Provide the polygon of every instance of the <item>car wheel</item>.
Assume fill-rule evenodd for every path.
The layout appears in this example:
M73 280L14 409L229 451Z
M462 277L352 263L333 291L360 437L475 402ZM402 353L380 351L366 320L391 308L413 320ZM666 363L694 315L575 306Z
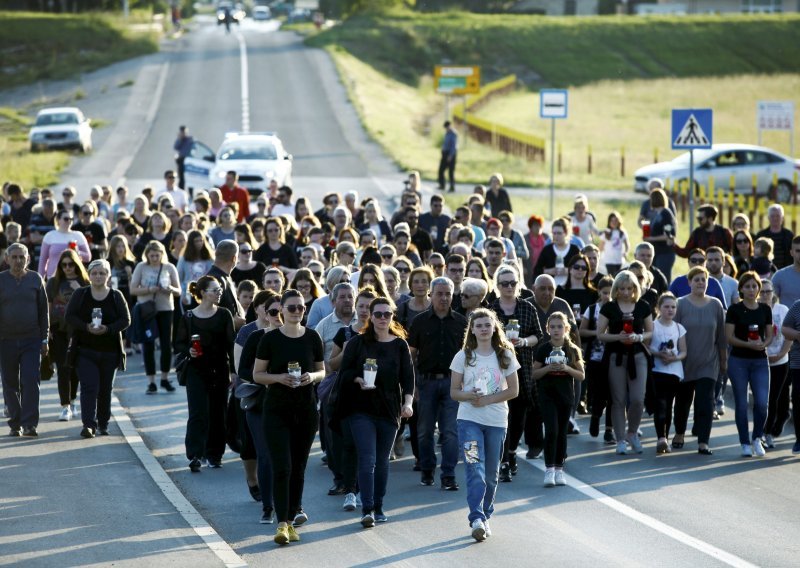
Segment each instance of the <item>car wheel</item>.
M31 146L30 144L30 152L32 153L36 153L38 152L38 148L37 146L32 144Z
M785 180L780 180L777 185L777 187L773 188L772 193L773 200L777 203L790 203L792 198L793 190L792 185L789 181Z

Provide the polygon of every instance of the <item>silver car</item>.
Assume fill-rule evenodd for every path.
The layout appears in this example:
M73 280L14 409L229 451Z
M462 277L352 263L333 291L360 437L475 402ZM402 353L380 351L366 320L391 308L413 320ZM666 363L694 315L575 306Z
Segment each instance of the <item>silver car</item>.
M708 186L709 178L713 177L715 187L729 187L733 177L736 193L752 194L753 176L757 175L757 194L766 195L780 203L788 203L791 197L795 174L800 174L800 160L796 160L765 147L741 144L714 144L711 149L694 150L694 179L697 186ZM689 181L689 153L685 152L671 161L657 163L640 168L635 172L634 191L646 193L648 181L653 178L669 179L670 186L676 182ZM773 186L773 179L777 175L777 185Z
M75 148L85 153L92 149L92 128L90 122L77 107L57 107L40 110L32 127L29 132L30 151L34 152L43 149L54 149Z

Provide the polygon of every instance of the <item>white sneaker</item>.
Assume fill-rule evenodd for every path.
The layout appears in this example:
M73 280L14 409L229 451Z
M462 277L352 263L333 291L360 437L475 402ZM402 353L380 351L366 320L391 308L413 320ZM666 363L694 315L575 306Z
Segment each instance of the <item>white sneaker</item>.
M627 444L625 440L617 442L616 447L616 454L621 455L625 455L628 453Z
M631 446L632 450L636 453L639 454L643 453L643 448L638 434L636 435L632 435L628 438L628 442Z
M72 413L73 417L75 417L79 416L79 412L78 411L77 406L75 403L71 403L70 405L70 409Z
M554 482L556 486L566 486L566 482L563 470L555 470L554 478Z
M750 444L742 444L741 447L741 453L742 457L752 457L753 453L752 448Z
M356 497L354 493L348 493L345 498L343 506L343 510L350 512L355 510L357 505L356 501Z
M73 416L73 414L69 406L64 406L66 407L63 407L59 417L59 421L63 421L65 422L70 420Z
M487 519L484 523L485 533L487 538L492 536L492 534L488 520Z
M544 477L544 487L553 487L556 485L555 478L555 470L546 470Z
M771 449L775 448L774 442L774 438L772 435L768 434L765 436L766 448Z
M476 541L481 542L486 540L486 527L481 519L475 519L471 524L471 535Z
M767 455L760 438L755 438L757 439L753 440L752 447L753 454L757 457L764 457Z

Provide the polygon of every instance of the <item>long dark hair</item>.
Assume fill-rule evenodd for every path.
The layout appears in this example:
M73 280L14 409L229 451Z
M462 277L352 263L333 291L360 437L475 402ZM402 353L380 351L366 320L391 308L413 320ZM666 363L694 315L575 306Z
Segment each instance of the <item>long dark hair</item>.
M371 285L375 290L379 296L388 297L389 295L386 289L385 279L382 270L377 266L373 264L367 264L362 266L359 272L358 283L358 290L362 289L363 285L363 275L369 274L375 277L375 283Z
M567 262L566 267L568 270L579 261L583 261L587 267L582 282L584 288L591 291L595 291L595 288L589 277L590 268L591 268L587 257L581 253L573 255ZM568 275L566 281L562 287L565 289L571 289L571 276Z
M472 332L472 327L473 323L476 319L487 318L491 319L494 327L491 343L497 357L500 368L504 370L508 368L511 363L510 353L513 353L514 347L505 336L504 330L496 314L491 310L484 308L478 308L469 315L467 328L462 347L466 355L465 359L467 365L474 365L476 359L477 339Z
M53 277L55 289L57 290L63 280L67 280L61 264L64 259L70 259L75 265L75 272L77 279L81 286L85 286L89 284L89 280L88 275L83 265L79 256L75 250L67 248L60 254L57 266L56 271Z
M187 236L187 243L183 255L184 260L187 261L192 262L200 260L213 260L213 255L208 242L201 231L195 229L190 231ZM199 249L195 247L193 243L196 238L200 238L203 243Z
M393 301L386 297L378 297L371 301L369 306L370 316L365 325L360 332L366 342L377 342L377 337L372 322L371 315L376 305L388 305L394 313L396 311L396 307ZM402 339L406 339L407 333L401 324L393 317L389 326L389 333Z

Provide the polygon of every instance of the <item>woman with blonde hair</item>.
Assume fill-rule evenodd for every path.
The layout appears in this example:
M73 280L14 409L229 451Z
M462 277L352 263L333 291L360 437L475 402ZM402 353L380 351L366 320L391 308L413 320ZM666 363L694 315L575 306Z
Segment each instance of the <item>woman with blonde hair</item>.
M147 244L152 241L156 241L163 245L165 252L170 248L172 236L171 227L171 222L165 214L157 210L149 217L146 231L140 236L133 248L133 255L138 258L141 257Z

